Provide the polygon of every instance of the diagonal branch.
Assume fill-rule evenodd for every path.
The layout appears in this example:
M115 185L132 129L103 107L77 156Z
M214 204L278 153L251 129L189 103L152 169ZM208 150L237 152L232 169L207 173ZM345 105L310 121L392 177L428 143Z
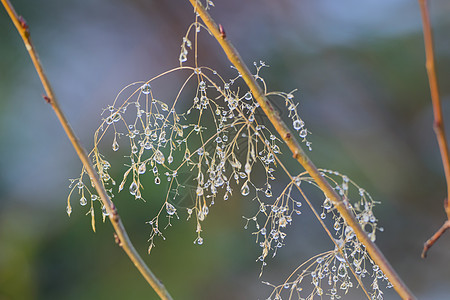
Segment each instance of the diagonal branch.
M389 279L397 293L404 299L415 299L414 295L410 292L408 288L378 248L370 239L367 234L361 227L351 211L348 208L346 204L329 184L321 175L316 167L302 149L291 131L284 122L269 101L235 48L227 38L222 26L218 26L206 10L199 0L189 0L196 12L204 22L206 26L219 43L230 61L239 72L262 109L278 133L286 143L293 154L293 156L305 169L316 182L327 197L331 199L335 207L346 221L348 225L352 227L358 238L364 245L375 262Z
M450 222L450 207L447 201L450 197L450 163L448 143L447 143L441 103L438 84L435 62L433 40L427 3L427 0L419 0L422 18L424 39L426 59L426 68L428 76L433 109L434 119L434 126L433 126L438 142L444 169L447 187L447 197L445 201L444 207L447 217L447 221L436 234L425 243L422 255L422 258L425 258L428 250L434 243L445 231L449 227L445 225Z
M152 272L137 252L129 238L114 204L109 197L98 176L89 158L69 124L54 95L50 82L45 74L36 51L31 41L28 26L22 17L17 14L9 0L1 0L2 3L19 33L31 58L45 91L44 99L49 103L56 114L62 126L95 186L103 204L109 214L109 218L114 228L116 241L126 253L142 275L155 291L161 299L168 300L173 299L162 283Z

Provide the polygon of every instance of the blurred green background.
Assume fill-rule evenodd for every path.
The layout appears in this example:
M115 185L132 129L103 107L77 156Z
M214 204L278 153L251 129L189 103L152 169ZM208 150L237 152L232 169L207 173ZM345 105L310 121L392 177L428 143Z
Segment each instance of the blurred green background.
M432 128L432 113L425 69L420 14L417 1L397 0L336 2L332 0L312 1L281 0L217 1L212 14L225 30L247 63L262 60L272 66L263 73L270 90L290 91L298 87L299 110L310 131L313 148L311 158L320 167L338 170L356 181L382 203L375 212L386 231L378 235L377 243L419 299L450 299L450 234L445 235L431 250L426 261L419 258L423 244L445 220L442 205L446 190L438 147ZM114 241L110 224L97 224L97 233L91 232L89 219L77 205L69 219L65 212L69 180L78 176L81 165L50 108L41 97L43 90L20 38L4 10L0 11L0 299L158 299ZM56 93L73 127L86 147L92 147L93 133L100 122L100 114L127 83L150 78L177 65L182 36L193 19L193 10L188 1L102 0L95 1L17 0L12 3L29 24L33 40ZM217 201L204 224L204 246L194 245L195 223L184 221L184 215L165 231L166 241L158 241L150 256L146 255L149 227L144 223L153 217L165 194L163 190L146 190L152 201L141 203L123 195L115 200L125 225L138 250L176 299L264 299L271 291L258 277L260 266L255 261L260 252L249 230L244 230L243 215L252 210L252 204L235 197L227 202ZM275 283L283 282L295 267L310 256L332 246L306 207L289 229L287 244L270 263L261 279ZM446 121L450 125L450 1L438 0L431 3L431 16L434 29L439 78ZM200 44L201 61L227 74L230 65L213 39L203 35ZM158 87L162 93L173 93L173 86L165 82ZM398 299L395 293L387 290L385 299ZM363 299L358 292L344 299Z

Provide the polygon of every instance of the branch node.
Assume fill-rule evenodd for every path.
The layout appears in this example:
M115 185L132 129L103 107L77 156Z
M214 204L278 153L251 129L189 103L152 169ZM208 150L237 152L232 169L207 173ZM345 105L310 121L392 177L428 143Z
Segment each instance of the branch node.
M43 99L47 102L45 103L49 103L50 105L51 101L51 98L46 95L42 95Z
M222 25L220 24L219 23L219 27L220 37L221 35L222 39L225 39L226 37L226 33Z
M119 245L121 248L122 246L122 245L121 241L119 237L116 233L114 233L114 237L115 243Z
M18 20L22 29L24 30L27 37L29 37L29 27L26 21L23 17L24 16L19 16Z
M112 219L114 222L118 223L119 221L119 215L116 207L115 206L113 202L111 202Z

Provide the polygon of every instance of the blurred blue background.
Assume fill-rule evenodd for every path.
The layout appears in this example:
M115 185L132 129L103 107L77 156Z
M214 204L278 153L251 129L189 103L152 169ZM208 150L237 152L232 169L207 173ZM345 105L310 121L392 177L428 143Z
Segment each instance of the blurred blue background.
M211 15L225 27L228 36L248 64L262 60L271 66L263 73L270 90L290 91L298 87L299 111L312 134L309 139L313 142L312 160L320 167L338 170L356 181L380 202L376 214L385 229L376 242L419 299L448 299L450 292L450 234L445 235L431 250L426 261L419 258L423 244L445 220L442 205L446 190L440 156L432 126L432 113L424 61L424 50L419 7L416 1L399 0L357 1L235 0L217 1ZM0 11L0 299L158 299L114 241L110 224L97 224L97 233L91 232L89 219L77 206L69 219L65 211L69 180L78 176L81 165L53 112L41 97L43 90L22 42L4 10ZM188 1L102 0L94 1L18 0L12 2L30 25L32 37L48 76L72 126L87 149L92 147L93 133L99 124L102 111L125 85L138 80L146 80L177 65L181 40L193 19L193 10ZM176 299L264 299L271 291L258 278L260 264L255 263L259 250L249 230L245 231L242 215L251 210L251 205L237 197L227 202L218 201L204 225L205 245L192 245L196 236L194 222L184 222L185 215L165 232L166 241L159 240L151 255L146 255L149 227L144 223L154 216L155 207L163 201L164 190L148 191L152 203L142 203L126 197L116 199L120 214L136 247ZM270 263L262 279L276 283L282 282L298 264L320 251L330 249L331 243L305 207L302 216L295 219L290 229L287 244ZM441 93L447 126L450 115L450 1L436 0L431 2L431 16L434 32ZM230 65L213 39L203 35L200 44L201 61L227 74ZM169 94L174 88L167 81L157 88ZM388 291L385 299L399 299L394 292ZM344 299L363 299L359 292Z

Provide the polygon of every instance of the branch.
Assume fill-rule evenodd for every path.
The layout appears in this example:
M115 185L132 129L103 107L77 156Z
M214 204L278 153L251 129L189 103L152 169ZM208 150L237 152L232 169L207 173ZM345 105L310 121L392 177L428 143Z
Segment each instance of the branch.
M439 238L444 234L446 230L450 228L450 220L447 220L441 227L430 239L425 242L422 254L421 255L422 258L426 258L428 250L432 247Z
M316 182L326 196L331 199L335 207L346 221L348 225L352 227L358 238L365 246L373 260L390 280L398 294L404 299L415 299L414 295L410 292L408 288L378 248L370 239L367 234L361 227L353 214L335 191L323 177L313 163L302 149L291 131L282 120L277 112L271 104L236 50L224 33L223 27L218 26L203 6L198 0L189 0L192 5L211 33L219 43L230 61L239 72L262 109L278 133L286 143L293 154L293 156L305 169Z
M134 264L161 299L168 300L172 299L169 293L161 282L151 271L137 252L129 238L118 213L101 182L89 158L69 124L56 99L49 81L44 72L43 68L36 51L31 41L28 26L23 18L17 14L9 0L1 0L2 3L19 33L31 58L46 93L43 98L49 103L56 114L65 132L94 184L104 206L109 214L109 218L114 228L116 241L126 253Z
M422 255L422 258L425 258L428 250L434 243L445 231L449 227L446 224L450 222L450 207L447 201L450 197L450 164L449 151L446 137L440 97L435 64L433 41L432 32L427 4L427 0L419 0L422 18L424 39L426 59L426 68L428 76L434 117L434 126L433 126L438 142L444 169L447 186L447 197L445 201L444 208L447 216L447 220L433 237L425 243Z

